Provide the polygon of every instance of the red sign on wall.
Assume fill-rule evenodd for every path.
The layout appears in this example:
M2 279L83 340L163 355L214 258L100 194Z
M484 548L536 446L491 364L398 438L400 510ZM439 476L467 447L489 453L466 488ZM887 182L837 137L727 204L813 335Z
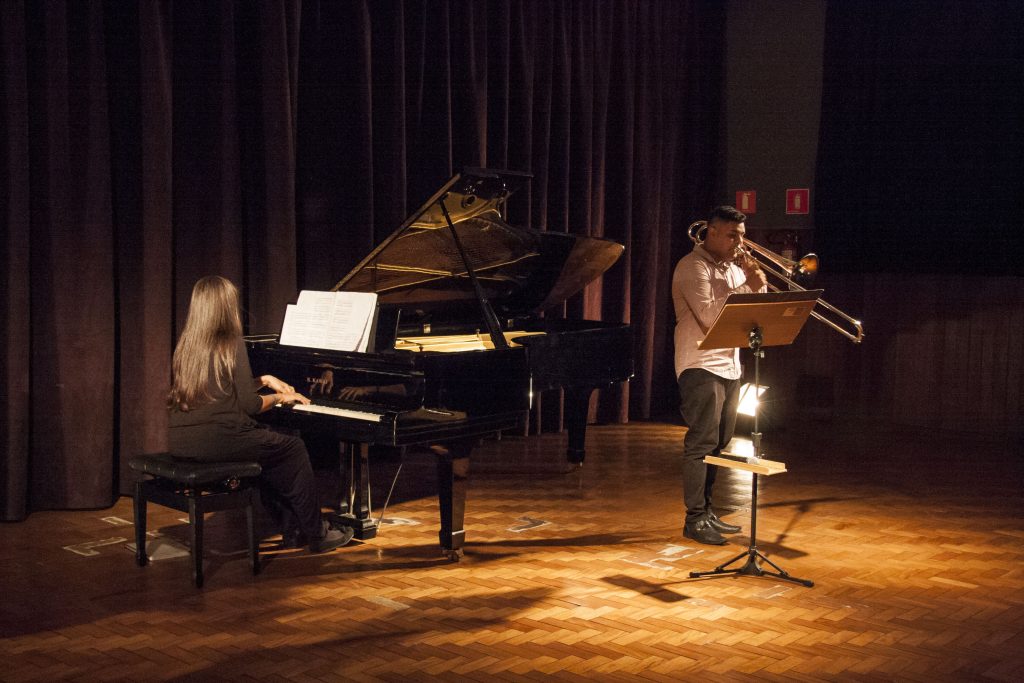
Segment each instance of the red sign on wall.
M756 214L756 191L747 190L745 191L736 191L736 208L743 213L748 214Z
M801 188L799 189L786 189L786 214L809 214L809 188Z

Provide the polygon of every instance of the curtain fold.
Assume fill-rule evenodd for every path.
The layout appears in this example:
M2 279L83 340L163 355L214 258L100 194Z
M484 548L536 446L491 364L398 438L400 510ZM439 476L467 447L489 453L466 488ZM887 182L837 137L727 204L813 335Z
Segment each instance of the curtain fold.
M99 3L26 4L27 31L45 38L28 42L29 147L29 339L13 343L29 343L30 393L29 484L31 495L65 508L109 505L117 496L113 489L115 392L114 381L115 328L109 110L104 18Z
M0 101L4 138L0 144L0 204L2 211L0 248L3 258L3 294L0 301L0 332L3 336L3 354L0 358L0 418L3 422L0 458L0 514L5 521L25 517L28 505L28 477L30 457L30 324L29 320L30 264L29 184L28 80L25 9L21 3L0 3L0 59L6 67L0 71Z
M717 171L713 146L719 52L699 47L705 36L721 35L721 17L708 2L599 0L389 0L236 2L197 0L129 4L96 2L1 2L3 251L7 266L2 307L2 519L21 519L34 509L106 507L131 485L124 459L164 447L170 356L196 279L216 272L241 285L248 332L275 332L299 289L329 289L453 172L471 165L530 171L533 182L509 203L509 222L533 228L606 237L626 244L626 256L601 279L547 315L629 322L635 327L637 376L632 385L599 392L591 415L601 421L625 421L672 397L668 270L689 240L674 227L687 224L694 206L705 211ZM558 425L558 396L544 402L543 420Z
M117 393L115 434L119 435L117 453L153 452L163 447L167 423L166 394L158 389L169 384L168 359L172 351L174 325L172 199L172 51L169 7L164 3L139 3L108 16L108 47L112 79L110 112L114 218L117 335L115 385ZM127 468L119 469L120 490L127 491L131 480Z

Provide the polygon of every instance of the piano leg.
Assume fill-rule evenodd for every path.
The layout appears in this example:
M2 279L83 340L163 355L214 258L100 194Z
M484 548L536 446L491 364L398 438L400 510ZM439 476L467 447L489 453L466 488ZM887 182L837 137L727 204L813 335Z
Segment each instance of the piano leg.
M342 472L342 490L345 497L341 502L338 522L353 528L355 538L368 541L377 535L377 526L371 517L368 454L369 445L365 443L339 442Z
M585 439L590 400L593 388L566 387L564 391L563 405L564 413L563 419L568 435L567 462L580 466L583 464L585 457Z
M452 560L457 560L462 557L465 537L464 520L466 491L469 472L469 456L473 445L471 441L460 441L452 444L430 446L432 451L437 455L437 467L439 494L440 526L439 537L442 553Z

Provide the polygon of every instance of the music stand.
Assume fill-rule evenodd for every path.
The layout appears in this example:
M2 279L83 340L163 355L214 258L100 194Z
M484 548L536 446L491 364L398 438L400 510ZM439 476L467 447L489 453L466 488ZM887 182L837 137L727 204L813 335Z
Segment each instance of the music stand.
M747 344L754 354L755 394L759 385L759 360L764 356L763 346L790 345L802 328L823 290L804 290L800 291L730 295L714 323L698 346L701 350L721 348L736 348ZM758 424L758 408L754 406L753 457L736 460L712 456L705 456L705 462L713 466L725 466L752 472L750 535L748 550L710 571L690 572L690 578L724 575L773 576L812 588L813 581L793 577L761 553L756 546L757 492L758 476L786 472L784 463L761 459L761 435ZM747 562L739 568L729 569L726 567L744 558ZM767 571L760 566L759 559L772 566L777 572Z

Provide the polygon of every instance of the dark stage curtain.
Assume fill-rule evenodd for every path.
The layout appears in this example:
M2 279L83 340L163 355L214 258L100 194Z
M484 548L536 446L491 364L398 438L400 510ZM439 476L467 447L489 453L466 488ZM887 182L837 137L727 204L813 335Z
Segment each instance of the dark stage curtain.
M1024 275L1024 232L1021 228L1024 198L1020 183L1024 159L1021 113L1024 109L1024 4L1016 0L937 0L933 2L883 2L852 0L827 4L816 210L816 245L829 256L829 269L848 272L909 272L925 274Z
M0 477L3 520L18 520L33 510L106 507L128 488L127 457L164 447L170 357L194 280L211 272L228 276L242 287L249 332L275 332L299 289L328 289L453 172L469 165L532 171L532 185L512 202L510 221L538 229L604 236L626 244L626 257L603 278L550 314L629 322L635 329L637 373L630 387L603 392L594 417L611 422L646 416L671 390L669 271L687 240L672 228L706 212L716 164L722 11L713 1L503 1L221 2L179 0L164 2L0 2L2 239L5 286L0 311L3 339Z

